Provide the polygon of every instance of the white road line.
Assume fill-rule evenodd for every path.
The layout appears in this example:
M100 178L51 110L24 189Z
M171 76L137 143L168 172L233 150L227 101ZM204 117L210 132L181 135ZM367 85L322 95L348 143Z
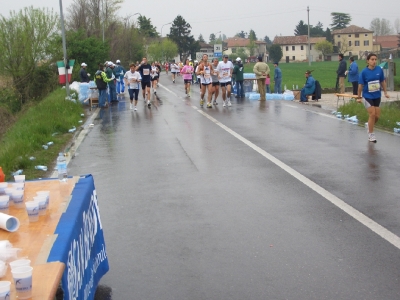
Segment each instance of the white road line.
M399 249L400 249L400 238L396 235L351 206L325 189L306 177L284 163L275 157L243 137L203 111L195 106L191 106L201 114L232 135L279 167L310 188L355 219L368 228Z

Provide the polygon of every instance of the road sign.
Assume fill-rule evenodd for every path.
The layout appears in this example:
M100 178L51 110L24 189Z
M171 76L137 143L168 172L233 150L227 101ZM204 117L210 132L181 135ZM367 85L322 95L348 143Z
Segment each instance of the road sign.
M203 56L203 54L207 54L208 56L208 61L212 61L215 56L214 57L214 53L198 52L196 52L196 60L201 61Z
M214 44L214 53L222 53L222 44Z
M222 52L215 52L214 55L214 57L222 57Z

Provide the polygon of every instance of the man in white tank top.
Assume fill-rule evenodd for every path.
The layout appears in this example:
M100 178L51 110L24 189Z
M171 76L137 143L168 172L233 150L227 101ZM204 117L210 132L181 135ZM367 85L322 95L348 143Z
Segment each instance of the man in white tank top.
M212 82L211 75L213 70L212 66L208 61L208 56L207 54L203 54L202 60L197 70L196 74L200 76L201 86L201 93L200 107L203 107L204 102L204 98L206 89L208 90L207 104L207 108L212 108L211 100L212 94Z
M228 55L224 55L223 57L223 61L219 62L217 70L218 70L219 77L219 81L221 86L223 102L223 106L225 107L226 105L231 106L230 98L231 96L231 82L233 66L232 62L228 61Z

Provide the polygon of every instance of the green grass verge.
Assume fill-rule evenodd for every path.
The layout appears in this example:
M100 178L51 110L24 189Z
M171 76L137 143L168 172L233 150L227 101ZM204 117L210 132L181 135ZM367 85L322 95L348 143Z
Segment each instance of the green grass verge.
M389 102L381 104L381 115L379 120L376 125L376 127L384 129L393 132L393 128L400 127L395 123L400 121L400 102ZM368 121L368 113L364 106L365 105L360 104L355 101L351 101L337 109L344 115L348 115L352 116L356 115L359 121L360 126L364 124Z
M291 63L280 63L279 65L282 71L282 90L285 85L291 90L294 86L298 85L299 88L302 88L305 82L305 76L304 74L306 70L314 70L313 74L314 78L320 82L322 88L334 88L336 83L336 71L338 67L338 61L327 61L323 62L312 62L310 67L307 62ZM396 66L399 71L397 73L395 77L395 84L396 90L400 90L400 59L395 59ZM244 64L244 73L253 73L254 63ZM357 61L360 72L366 65L365 61ZM273 78L274 68L273 63L268 63L271 71L271 76ZM350 83L346 81L346 86L351 87ZM273 89L273 79L271 78L271 86ZM349 62L346 63L349 67Z
M0 142L0 165L6 175L7 181L12 179L11 173L19 169L23 169L27 179L42 177L51 172L54 166L54 162L59 152L61 152L73 135L67 131L74 126L78 127L79 123L78 121L82 119L83 108L81 104L65 100L65 89L58 89L38 103L26 109L18 115L18 120L4 135ZM34 168L37 165L44 165L48 167L48 173ZM49 146L48 150L44 150L42 146L50 141L54 142L54 146ZM28 157L35 156L36 160L31 161ZM56 132L59 134L53 136Z

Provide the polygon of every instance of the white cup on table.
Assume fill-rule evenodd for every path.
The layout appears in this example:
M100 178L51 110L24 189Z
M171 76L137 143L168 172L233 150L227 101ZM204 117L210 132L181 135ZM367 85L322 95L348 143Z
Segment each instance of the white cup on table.
M10 288L11 282L9 281L0 281L0 300L6 300L10 299Z
M40 196L33 197L34 201L40 202L39 203L39 215L44 215L46 214L47 206L47 197L44 195Z
M24 183L25 181L25 175L14 175L14 179L16 183Z
M10 195L1 195L0 198L0 212L8 214L9 210Z
M8 183L6 182L0 182L0 195L5 194L5 189L8 188Z
M31 260L23 258L24 259L18 259L11 262L9 264L11 268L11 270L12 270L19 267L30 266L31 262Z
M29 219L30 222L37 222L39 219L39 202L35 201L27 201L29 202L25 202L25 204L27 212Z
M30 299L32 296L32 274L33 268L29 266L25 266L21 267L18 267L14 269L11 270L13 277L18 298L19 299Z
M15 206L15 207L19 208L23 208L23 201L24 191L22 190L13 190L10 197Z

